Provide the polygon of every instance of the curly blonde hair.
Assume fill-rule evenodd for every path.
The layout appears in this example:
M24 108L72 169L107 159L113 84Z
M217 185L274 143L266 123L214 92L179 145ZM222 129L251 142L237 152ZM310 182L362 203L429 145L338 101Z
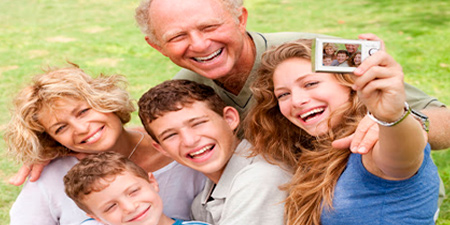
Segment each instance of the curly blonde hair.
M42 74L34 76L32 84L24 88L17 96L12 103L14 107L11 113L11 119L5 129L4 138L8 148L8 152L14 156L17 160L23 163L36 163L53 159L60 156L65 155L71 151L53 139L46 131L38 119L39 113L44 109L51 109L55 101L68 98L85 101L94 109L100 112L107 113L115 113L120 119L123 124L129 122L131 118L131 113L135 108L128 92L125 90L126 84L125 77L118 75L107 76L101 75L95 79L85 73L74 64L70 67L58 69L49 69Z
M143 0L140 4L135 10L135 19L142 33L148 36L148 37L154 44L160 45L157 38L155 36L155 31L151 21L151 16L149 10L151 5L154 0ZM213 0L218 1L225 6L228 11L235 17L237 23L239 22L238 17L241 16L242 11L238 9L243 6L243 0Z
M332 48L336 54L337 50L338 52L338 46L334 43L324 43L323 46L323 54L326 55L327 55L325 49L328 47Z
M292 42L286 43L270 50L263 54L257 78L251 87L256 101L255 105L250 111L245 121L245 136L254 145L253 154L260 154L271 163L288 165L294 173L293 179L282 188L288 191L288 196L285 202L285 214L288 225L301 224L320 224L321 211L325 207L331 208L334 189L338 179L345 168L350 154L348 150L333 149L330 145L332 141L349 135L355 131L358 123L365 114L366 109L359 101L355 91L350 91L349 101L334 111L326 122L331 129L324 135L317 137L310 135L292 123L281 114L277 100L274 94L273 73L280 63L290 58L296 58L311 59L311 40L299 40ZM333 74L339 83L349 88L353 82L350 75L342 74ZM331 123L332 118L343 118L339 125L332 127Z

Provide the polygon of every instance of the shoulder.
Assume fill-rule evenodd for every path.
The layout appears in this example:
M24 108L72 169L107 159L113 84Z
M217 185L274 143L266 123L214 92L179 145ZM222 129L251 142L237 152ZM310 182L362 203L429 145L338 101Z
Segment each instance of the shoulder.
M211 79L209 79L204 77L190 70L184 69L184 68L180 70L172 79L179 80L188 80L195 81L201 83L205 82L206 81Z
M269 43L269 45L278 45L289 41L293 41L299 39L311 39L320 37L325 38L325 37L329 38L333 36L331 36L320 34L311 33L297 32L279 32L275 33L253 33L255 34L262 35Z
M75 157L62 157L54 160L47 165L43 170L40 177L37 181L33 182L27 181L23 187L19 197L24 196L35 196L39 193L42 193L44 195L48 195L57 196L64 195L64 189L63 178L66 174L78 161Z
M63 157L57 158L53 160L46 166L44 168L39 179L35 182L28 182L27 185L31 183L40 184L49 183L47 182L54 183L60 179L62 183L62 179L66 174L78 161L78 159L74 157L68 156L67 157Z
M23 187L10 210L11 224L57 224L59 220L63 225L65 221L73 221L77 220L81 221L86 217L84 212L81 211L70 198L68 198L64 191L63 177L71 167L79 161L74 157L65 157L53 160L50 164L45 167L40 178L35 182L27 182Z
M171 79L178 80L188 80L207 85L213 88L217 88L213 80L210 79L202 76L194 72L183 68Z
M157 179L159 181L163 179L166 180L172 180L176 177L179 180L194 180L203 182L206 179L204 175L200 172L193 169L180 164L178 162L174 161L173 162L158 170L154 172L153 173Z
M278 183L288 182L292 176L291 173L277 165L271 164L269 163L260 156L253 157L252 163L247 166L240 171L239 175L240 179L251 181L270 181Z
M445 104L444 104L440 102L436 98L429 96L419 89L407 83L403 83L405 84L405 90L407 97L407 101L411 108L418 110L421 110L430 107L445 107Z
M40 177L37 181L33 182L27 181L24 185L19 195L16 200L17 204L20 204L17 202L29 201L33 200L40 201L44 199L54 199L52 198L60 199L65 197L64 189L63 178L73 165L74 165L79 161L74 157L62 157L54 160L49 164L45 167Z
M236 152L236 156L231 159L245 161L246 165L241 168L236 174L234 178L235 182L239 181L245 183L257 183L261 182L266 183L277 183L282 184L288 182L292 176L291 173L277 165L271 164L264 159L264 158L260 156L250 157L247 156L249 151L252 146L244 139L240 145Z

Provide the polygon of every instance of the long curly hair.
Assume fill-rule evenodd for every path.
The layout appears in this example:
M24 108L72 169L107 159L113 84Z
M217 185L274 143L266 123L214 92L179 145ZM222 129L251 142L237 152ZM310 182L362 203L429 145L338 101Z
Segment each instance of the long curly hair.
M107 113L115 113L120 119L123 125L131 120L131 114L135 109L133 102L129 94L125 89L127 83L124 77L119 75L106 76L101 75L95 79L85 73L74 64L70 67L58 69L48 69L45 73L34 76L32 84L24 88L13 101L13 108L11 114L11 119L5 129L4 138L7 144L9 153L15 157L17 161L24 163L35 163L53 159L60 156L65 155L71 151L53 139L45 130L38 118L43 109L51 109L55 107L55 101L69 98L77 100L86 101L90 107L100 112Z
M281 114L277 100L274 94L273 73L280 63L290 58L296 58L311 59L311 40L300 40L283 44L269 50L263 55L257 78L251 87L256 103L249 113L245 121L245 136L253 145L253 155L260 154L269 162L280 165L284 164L290 167L294 173L292 180L282 188L288 192L288 196L285 202L285 214L288 225L301 224L320 224L320 215L325 206L331 210L334 188L338 179L345 168L350 154L350 150L335 149L330 146L332 141L352 134L356 129L357 125L365 114L366 110L363 104L359 102L355 91L350 91L349 101L331 113L330 118L326 122L331 129L326 134L319 136L312 136L292 123ZM353 81L349 74L333 74L339 83L350 88ZM332 127L331 122L332 118L340 118L341 123Z

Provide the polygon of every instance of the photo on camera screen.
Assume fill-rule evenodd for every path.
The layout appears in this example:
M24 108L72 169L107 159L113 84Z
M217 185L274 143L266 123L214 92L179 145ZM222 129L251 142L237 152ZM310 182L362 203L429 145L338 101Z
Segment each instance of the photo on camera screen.
M314 42L313 47L312 68L314 72L327 72L350 73L354 71L356 67L358 67L365 58L374 53L380 48L380 42L378 41L357 40L335 39L329 39L317 38Z

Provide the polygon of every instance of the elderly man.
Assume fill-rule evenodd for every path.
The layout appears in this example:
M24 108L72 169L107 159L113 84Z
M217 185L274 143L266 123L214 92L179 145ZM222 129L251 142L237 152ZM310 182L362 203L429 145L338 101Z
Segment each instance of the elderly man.
M267 49L285 42L303 38L313 38L323 35L304 33L260 33L247 31L246 26L248 13L241 0L144 0L136 10L136 19L144 34L147 42L177 65L184 68L173 78L193 80L211 86L227 104L238 109L242 117L251 106L252 98L250 88L260 64L260 56ZM444 149L450 147L450 141L448 128L450 124L450 111L436 99L429 96L409 84L405 84L408 101L412 108L420 110L430 118L430 126L429 141L433 149ZM368 138L362 141L360 140L372 124L360 128L351 147L368 150L373 142L373 138ZM340 146L346 146L342 141ZM364 35L360 38L368 37Z

